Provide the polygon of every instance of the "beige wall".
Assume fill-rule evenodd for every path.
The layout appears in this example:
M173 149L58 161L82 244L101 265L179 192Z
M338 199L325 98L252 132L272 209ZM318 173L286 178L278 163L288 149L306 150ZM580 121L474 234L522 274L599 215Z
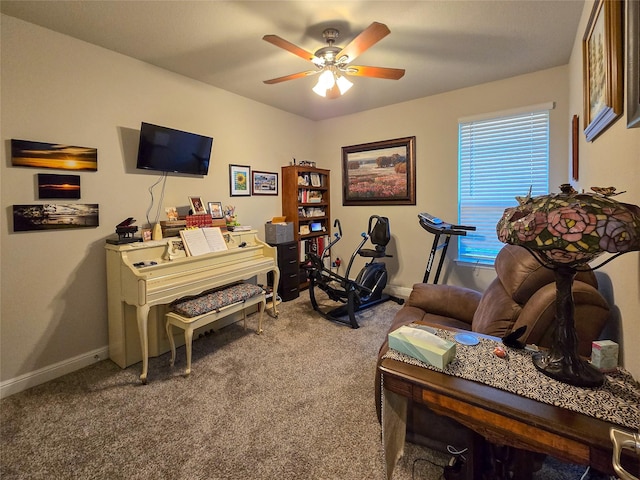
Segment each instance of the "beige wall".
M624 115L599 137L592 142L586 142L583 134L580 135L579 154L579 181L575 183L575 189L589 191L591 186L615 186L619 190L628 192L615 198L623 202L640 205L640 128L626 129L627 117L625 108ZM624 365L636 378L640 378L640 351L635 344L640 338L640 253L633 252L611 262L600 270L601 286L606 287L608 300L613 304L616 319L620 322L622 355ZM593 5L593 1L587 1L583 13L569 65L569 72L571 87L569 102L570 116L579 115L582 129L583 116L582 61L582 46L581 42Z
M335 253L347 260L372 213L390 216L395 257L389 262L390 286L403 293L422 278L433 237L418 225L417 214L425 210L452 222L457 216L457 118L550 101L557 102L551 116L551 189L569 179L569 120L574 113L581 113L581 65L579 40L589 12L586 6L570 65L353 115L315 123L21 21L2 15L2 156L0 192L2 200L1 262L0 386L51 368L62 372L61 364L76 367L91 361L94 352L104 353L107 346L106 288L103 244L119 221L132 215L142 227L150 200L147 190L159 177L134 168L140 121L154 122L215 137L210 175L203 179L169 176L163 205L185 205L187 195L201 195L204 200L236 204L241 222L262 228L264 221L280 212L280 198L228 198L228 163L246 164L260 170L277 171L293 157L316 160L318 166L332 170L333 199L332 214L343 222L344 238ZM8 145L11 138L68 143L99 148L99 171L81 173L83 203L100 203L100 227L96 229L13 234L9 218L12 203L39 203L34 188L35 169L10 167ZM341 146L415 135L417 140L417 205L401 207L343 207L341 193ZM592 144L581 143L581 188L607 184L631 191L623 200L638 204L640 129L626 130L624 118ZM638 299L640 277L637 252L609 264L604 270L612 285L626 338L638 338L640 310ZM444 281L482 289L492 280L494 270L457 266L448 260ZM625 348L626 367L640 364L639 355Z
M200 195L205 200L237 205L240 222L262 228L266 220L281 212L280 197L229 198L228 164L252 165L262 170L276 172L293 157L312 158L314 127L312 122L129 58L3 15L1 20L2 50L2 164L0 168L2 204L1 241L1 286L2 296L0 381L6 382L42 369L79 365L102 353L108 347L104 239L115 232L115 224L132 215L140 227L146 224L145 216L150 203L149 188L160 176L135 169L140 121L162 124L215 137L208 177L168 176L163 205L187 205L189 195ZM81 172L81 202L100 204L100 228L64 231L12 233L11 205L39 203L34 184L38 169L10 167L9 147L12 138L94 147L98 149L98 172ZM160 187L154 188L156 200L160 195Z
M319 126L319 141L316 157L319 162L332 170L332 185L341 186L341 146L409 136L416 136L416 206L342 206L342 193L340 188L332 188L332 216L341 220L344 236L335 252L340 256L347 258L358 242L359 234L366 229L368 217L372 214L388 216L394 241L389 248L396 253L394 259L387 262L392 268L391 285L408 288L414 283L422 281L434 237L419 226L417 213L428 212L450 222L457 222L458 118L548 102L555 102L556 108L550 112L550 129L551 187L567 181L566 165L567 151L567 67L560 67L540 72L464 89L322 122ZM494 268L457 266L446 260L446 270L439 282L456 283L483 290L494 277ZM452 254L457 250L453 240L449 247ZM431 274L431 282L435 275L435 266Z

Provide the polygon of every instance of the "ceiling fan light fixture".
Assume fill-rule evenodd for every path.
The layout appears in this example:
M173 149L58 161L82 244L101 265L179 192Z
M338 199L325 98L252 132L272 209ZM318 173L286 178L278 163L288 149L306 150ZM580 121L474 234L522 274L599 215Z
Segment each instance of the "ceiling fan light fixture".
M346 77L339 75L338 74L336 81L336 83L340 91L340 94L343 95L353 86L353 83L346 78Z
M346 93L354 84L346 78L335 71L335 69L327 68L321 73L317 83L312 90L318 95L324 97L335 98Z
M336 81L334 74L330 69L325 69L320 75L318 81L314 87L313 86L313 90L318 96L326 97L328 91L335 85Z

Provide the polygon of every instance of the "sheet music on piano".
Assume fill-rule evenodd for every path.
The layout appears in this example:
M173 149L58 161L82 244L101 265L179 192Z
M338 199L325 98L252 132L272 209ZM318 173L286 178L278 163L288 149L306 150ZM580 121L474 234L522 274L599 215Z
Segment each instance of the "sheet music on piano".
M228 248L221 231L220 227L205 227L201 228L187 229L180 231L180 235L183 240L188 256L196 256L214 252L223 251L227 250Z

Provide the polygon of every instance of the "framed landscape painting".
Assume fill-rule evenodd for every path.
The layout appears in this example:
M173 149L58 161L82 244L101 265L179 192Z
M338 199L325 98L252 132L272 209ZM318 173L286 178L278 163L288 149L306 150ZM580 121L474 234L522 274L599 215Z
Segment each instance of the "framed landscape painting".
M31 141L11 139L11 151L12 165L39 168L45 168L66 170L87 171L97 171L97 149L93 148Z
M342 147L343 175L343 205L347 206L360 205L416 205L415 140L415 136L408 137L350 146Z
M21 231L82 228L99 226L99 208L98 204L82 204L75 203L71 204L55 204L13 205L13 228L15 232Z
M278 173L256 171L252 171L252 195L278 195Z
M75 199L79 199L81 195L80 182L80 175L70 175L48 174L40 173L37 175L38 183L38 199L53 199L58 198Z
M584 114L584 131L587 141L592 141L619 118L623 112L623 65L623 41L624 31L622 19L623 2L615 0L596 0L583 39L583 92Z

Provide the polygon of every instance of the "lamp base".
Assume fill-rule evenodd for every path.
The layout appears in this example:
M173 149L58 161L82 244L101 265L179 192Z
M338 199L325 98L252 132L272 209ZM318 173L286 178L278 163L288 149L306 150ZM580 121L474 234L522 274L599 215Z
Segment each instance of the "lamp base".
M534 354L532 358L535 367L542 373L561 382L580 387L594 388L601 386L604 382L604 374L591 365L588 361L578 358L568 359L563 356L558 359L546 352L539 352Z

